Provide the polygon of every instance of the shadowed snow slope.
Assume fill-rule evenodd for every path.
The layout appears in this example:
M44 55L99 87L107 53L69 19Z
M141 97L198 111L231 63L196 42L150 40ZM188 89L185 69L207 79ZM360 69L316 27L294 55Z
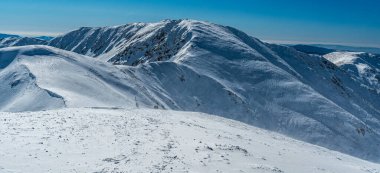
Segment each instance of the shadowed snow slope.
M26 113L0 113L1 124L0 130L0 172L11 173L26 172L30 173L53 172L132 172L191 172L266 173L324 173L328 172L345 173L379 173L380 165L362 160L343 154L291 139L282 135L257 128L238 122L206 114L196 113L142 109L132 110L82 109L62 109L64 110Z
M21 36L9 34L4 34L0 33L0 39L11 37L16 37L16 38Z
M19 46L34 45L46 45L47 43L47 41L36 38L24 37L8 37L6 38L0 38L0 48L15 46Z
M100 106L149 107L209 113L241 121L253 125L278 132L319 145L373 161L380 161L380 110L380 97L378 93L361 85L360 81L352 79L350 75L322 57L308 55L287 47L266 44L233 28L199 21L187 20L168 20L157 23L138 23L114 27L98 28L83 28L53 39L48 45L95 57L91 58L47 47L38 47L54 53L54 55L34 56L39 53L32 47L26 47L34 53L17 56L21 60L11 64L22 64L37 78L36 82L39 87L63 98L66 107ZM118 66L107 65L106 61ZM21 58L33 55L33 58ZM7 52L8 48L0 51Z

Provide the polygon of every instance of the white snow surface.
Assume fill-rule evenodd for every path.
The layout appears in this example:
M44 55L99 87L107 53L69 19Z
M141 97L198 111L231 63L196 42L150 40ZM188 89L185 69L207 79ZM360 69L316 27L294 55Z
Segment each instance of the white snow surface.
M286 136L264 130L239 122L211 115L201 113L140 109L129 110L121 109L82 109L67 109L37 112L11 113L0 113L1 124L0 131L0 172L5 173L78 172L200 172L232 173L236 172L275 173L380 173L380 165L359 159L323 148L292 139Z
M44 46L31 46L0 49L0 85L2 90L0 100L0 111L10 111L41 110L68 107L93 107L154 108L208 113L236 120L262 128L282 133L291 137L376 162L380 162L380 95L353 78L334 64L321 57L309 56L290 48L276 45L266 44L233 28L200 21L188 20L167 20L157 23L137 23L120 26L100 28L82 28L51 40L48 44L61 49ZM8 104L15 102L22 106Z

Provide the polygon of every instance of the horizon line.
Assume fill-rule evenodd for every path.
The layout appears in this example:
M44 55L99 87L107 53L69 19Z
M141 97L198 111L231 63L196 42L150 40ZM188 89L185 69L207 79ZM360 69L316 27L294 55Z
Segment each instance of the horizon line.
M370 44L351 43L333 42L327 42L307 41L287 40L281 40L265 39L261 39L259 38L261 41L273 44L282 44L286 45L287 44L289 45L294 44L292 45L299 44L311 45L316 44L328 45L345 46L357 47L366 48L379 48L380 50L380 45ZM67 33L65 32L53 32L33 31L1 31L0 29L0 33L2 34L17 35L23 37L36 37L43 36L56 37L60 35Z
M329 42L311 41L303 41L285 40L276 40L266 39L262 39L263 42L265 42L273 44L293 45L301 44L308 45L316 45L320 44L321 45L340 46L346 46L360 48L373 48L380 49L380 45L372 44L351 43L333 42Z

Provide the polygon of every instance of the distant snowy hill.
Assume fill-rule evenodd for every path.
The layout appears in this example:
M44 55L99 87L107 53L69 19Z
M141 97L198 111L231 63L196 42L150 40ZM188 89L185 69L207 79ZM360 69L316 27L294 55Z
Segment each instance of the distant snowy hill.
M309 54L312 56L321 56L338 66L342 70L348 73L353 79L358 81L363 86L375 92L380 93L380 54L375 54L363 52L355 52L335 50L318 47L314 46L306 45L295 45L290 47L292 47L299 51Z
M305 53L314 52L316 51L318 55L319 53L323 54L332 53L328 51L354 52L365 52L373 54L380 54L380 48L374 47L361 47L349 46L339 45L319 44L284 44L286 45L294 48L300 51Z
M380 48L378 47L359 47L351 46L337 45L319 44L314 44L310 46L313 46L320 47L324 48L337 50L339 51L343 51L360 52L365 52L375 54L380 54Z
M95 109L85 109L66 109L55 111L49 111L26 113L0 113L1 124L0 129L0 173L13 173L26 172L30 173L55 172L103 172L128 172L132 173L145 172L197 172L218 173L222 172L231 173L370 173L379 173L380 165L365 161L343 154L292 139L282 135L264 130L238 122L206 114L185 112L152 110L147 109L125 110Z
M1 70L0 75L2 93L0 110L8 111L40 110L61 107L117 107L132 108L141 107L202 112L221 116L285 134L298 139L380 163L380 94L364 85L339 67L320 56L310 56L289 47L267 44L240 31L233 28L200 21L188 20L166 20L158 23L137 23L120 26L100 28L81 28L53 39L47 44L56 48L45 46L36 46L16 47L0 49ZM38 102L38 107L34 100L50 100L45 102Z
M289 46L297 50L298 51L313 55L324 55L330 53L337 51L336 50L324 48L315 46L305 45L293 45Z
M0 38L0 48L16 46L34 45L46 45L47 43L47 41L35 38L29 37L9 37L5 38Z
M48 36L40 36L36 37L33 37L41 40L49 41L53 39L54 39L54 37Z
M0 39L11 37L16 37L16 38L21 36L9 34L4 34L0 33Z
M334 52L324 55L324 59L325 58L332 62L351 75L354 79L359 81L363 85L368 88L377 92L380 93L380 55L376 55L367 53L359 52Z

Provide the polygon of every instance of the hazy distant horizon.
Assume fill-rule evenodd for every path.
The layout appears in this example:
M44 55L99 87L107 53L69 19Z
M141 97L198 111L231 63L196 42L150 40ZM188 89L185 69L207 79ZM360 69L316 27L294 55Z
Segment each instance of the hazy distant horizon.
M331 42L322 42L308 41L288 40L276 40L264 39L257 37L255 37L262 40L263 41L268 43L279 44L297 44L314 45L318 44L325 45L329 45L334 46L332 45L346 46L359 47L372 48L376 48L380 49L380 45L364 44L347 43ZM37 32L17 31L14 32L10 31L0 31L0 34L16 35L20 36L29 37L34 37L45 36L54 37L65 34L66 33L72 31L70 30L66 31L68 32L51 33L53 32ZM256 36L252 35L250 35L254 37Z
M380 47L380 13L378 9L380 1L365 0L361 1L349 0L345 1L317 0L304 1L304 0L273 1L257 0L241 0L237 1L219 0L202 1L198 0L187 1L169 0L165 1L145 0L110 0L106 1L94 0L83 0L79 1L71 0L52 1L46 0L1 0L0 5L0 19L2 23L0 27L0 33L5 33L29 36L38 36L42 35L55 36L85 26L111 26L137 22L156 22L166 19L189 19L202 20L234 27L262 40L276 40L283 42L321 43L371 47Z

